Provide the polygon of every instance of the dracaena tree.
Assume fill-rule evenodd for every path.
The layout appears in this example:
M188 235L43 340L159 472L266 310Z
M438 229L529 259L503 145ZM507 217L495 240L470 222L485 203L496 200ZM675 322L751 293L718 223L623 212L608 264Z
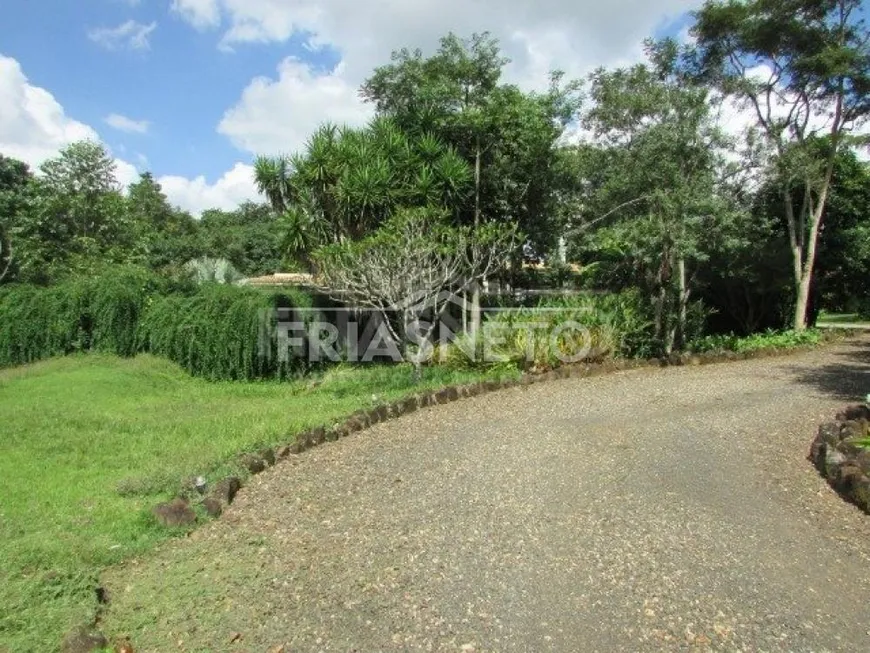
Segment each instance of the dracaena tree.
M451 212L469 191L471 176L470 168L457 153L440 139L429 133L408 135L391 120L379 117L363 129L339 128L333 125L324 125L309 139L303 151L288 157L259 157L255 167L256 181L275 211L284 217L287 233L285 242L299 258L309 254L319 245L360 239L376 230L401 207L432 207Z
M768 150L767 177L776 183L782 198L782 215L791 254L794 302L793 325L797 331L805 328L818 244L828 204L838 153L865 141L855 133L870 115L870 33L863 18L865 9L861 0L709 0L697 14L692 32L698 47L690 62L695 74L718 88L720 92L743 103L750 110L756 128Z

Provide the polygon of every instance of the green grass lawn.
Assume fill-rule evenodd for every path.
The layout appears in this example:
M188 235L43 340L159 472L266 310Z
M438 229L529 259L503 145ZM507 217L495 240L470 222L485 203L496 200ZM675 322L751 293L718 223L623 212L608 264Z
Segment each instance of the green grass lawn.
M388 400L429 387L474 380L478 375L428 368L423 385L414 385L409 367L334 368L313 382L212 383L191 377L171 362L149 356L126 359L100 355L81 355L0 371L0 558L0 651L56 650L64 631L92 617L96 608L95 590L101 568L145 551L172 533L158 527L149 515L151 506L175 492L184 478L203 473L211 480L230 472L237 453L261 446L289 442L295 433L315 425L328 424L378 400Z
M870 324L870 319L866 316L859 314L841 314L822 312L818 318L818 323L823 325L826 324L832 325L843 324Z

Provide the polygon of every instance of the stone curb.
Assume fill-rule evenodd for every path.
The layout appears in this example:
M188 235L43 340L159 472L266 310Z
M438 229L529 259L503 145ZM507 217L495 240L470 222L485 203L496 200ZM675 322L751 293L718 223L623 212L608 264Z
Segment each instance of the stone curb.
M752 352L716 352L697 354L682 354L664 358L640 359L618 359L570 364L542 373L523 373L520 378L482 381L463 385L451 386L415 394L390 402L355 412L343 421L330 426L319 426L299 433L293 442L262 450L257 453L243 453L238 456L238 461L252 476L258 474L292 455L296 455L327 442L333 442L381 423L427 408L510 388L525 387L539 383L571 378L589 378L634 369L657 367L697 366L773 357L781 357L811 350L816 346L803 346L790 348L759 350ZM234 491L228 501L223 499L224 507L233 501ZM241 483L240 479L233 477L233 483ZM208 509L209 514L221 511Z
M857 445L856 441L865 440L870 436L870 406L863 404L848 407L836 416L835 421L821 424L811 446L808 458L833 489L837 491L844 499L854 504L866 513L870 515L870 449Z
M792 348L763 350L743 353L727 352L676 355L665 359L608 360L567 365L544 373L526 373L515 379L491 380L418 393L389 403L358 411L343 421L329 427L319 426L298 434L292 443L262 450L257 453L241 453L237 459L253 476L284 460L326 442L336 441L367 429L374 425L426 408L511 388L525 387L539 383L572 378L589 378L628 370L654 367L697 366L763 358L782 357L815 349L816 345ZM199 502L210 516L217 518L233 500L243 483L238 477L229 477L218 482ZM87 645L106 644L106 640L97 629L108 596L103 596L99 603L96 619L84 628L72 631L64 641L64 650L79 651L98 650ZM866 497L865 510L870 511L870 480L865 474L859 482L846 480L855 478L855 471L845 464L838 464L838 484L851 483L850 487L860 488ZM172 501L160 504L152 510L156 518L164 510L183 512L190 520L176 525L193 526L196 521L187 498L178 497ZM866 452L867 469L870 474L870 452ZM81 649L70 645L77 641L85 644ZM102 588L97 588L97 595L101 594ZM93 640L84 639L85 635Z

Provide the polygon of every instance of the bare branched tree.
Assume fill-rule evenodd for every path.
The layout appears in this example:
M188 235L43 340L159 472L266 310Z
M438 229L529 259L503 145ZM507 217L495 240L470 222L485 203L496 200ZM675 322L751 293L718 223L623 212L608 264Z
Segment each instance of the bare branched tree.
M425 350L442 314L455 295L482 281L496 269L505 265L518 240L516 229L489 224L473 227L450 227L439 212L424 208L402 210L371 236L361 241L341 243L321 249L317 255L322 283L342 301L377 311L397 343L410 355L415 347L417 355L411 355L419 372Z

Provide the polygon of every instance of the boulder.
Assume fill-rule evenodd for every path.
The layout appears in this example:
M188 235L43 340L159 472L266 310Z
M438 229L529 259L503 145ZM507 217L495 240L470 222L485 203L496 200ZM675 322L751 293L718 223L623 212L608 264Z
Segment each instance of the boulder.
M153 508L152 513L160 524L165 527L176 527L189 526L195 523L197 518L195 513L186 499L181 498L177 498L170 501L159 504Z
M266 468L266 463L264 459L257 455L253 454L245 454L240 457L240 462L243 468L245 468L251 475L263 472Z
M839 467L845 463L847 459L846 456L835 448L831 447L826 447L825 460L825 472L827 477L833 480L839 478Z
M232 503L238 492L241 488L241 482L239 478L232 476L223 479L216 484L212 490L209 496L219 501L224 505L228 505Z
M61 644L61 653L89 653L93 651L100 651L107 648L109 645L107 638L101 633L89 627L80 627L68 633L64 638Z
M217 518L220 517L224 509L224 504L220 499L210 496L202 500L202 505L208 515L213 518Z
M270 466L274 465L276 462L276 457L274 449L270 448L264 448L259 452L259 456Z
M846 409L837 415L837 419L841 421L860 420L864 420L870 422L870 407L866 404L860 404L847 407Z

